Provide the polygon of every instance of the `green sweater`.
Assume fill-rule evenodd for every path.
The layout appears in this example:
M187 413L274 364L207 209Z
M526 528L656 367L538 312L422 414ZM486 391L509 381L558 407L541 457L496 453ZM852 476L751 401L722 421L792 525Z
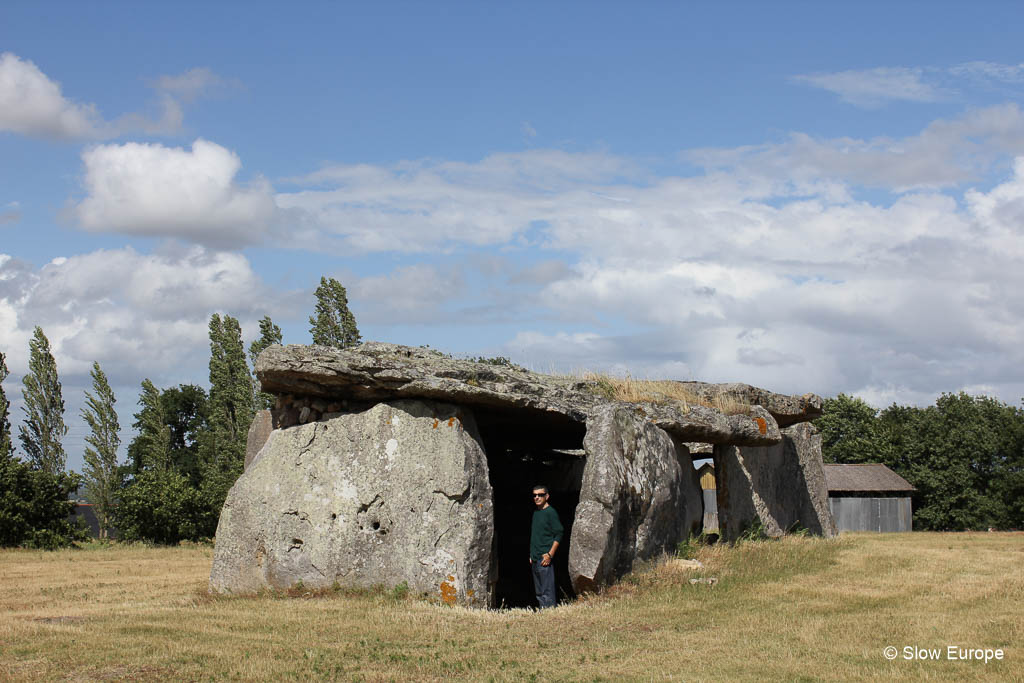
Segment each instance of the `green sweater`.
M553 507L548 505L545 509L533 511L531 531L530 552L531 559L537 562L541 562L543 554L549 552L554 541L561 543L564 529L557 513Z

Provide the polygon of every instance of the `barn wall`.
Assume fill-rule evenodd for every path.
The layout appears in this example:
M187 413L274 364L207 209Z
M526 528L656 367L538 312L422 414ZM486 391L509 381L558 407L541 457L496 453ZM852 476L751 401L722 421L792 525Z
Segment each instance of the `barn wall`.
M703 530L707 533L713 532L717 533L719 530L719 524L717 508L717 491L713 488L703 490Z
M829 505L839 531L903 532L912 530L911 498L907 497L837 497L829 496Z

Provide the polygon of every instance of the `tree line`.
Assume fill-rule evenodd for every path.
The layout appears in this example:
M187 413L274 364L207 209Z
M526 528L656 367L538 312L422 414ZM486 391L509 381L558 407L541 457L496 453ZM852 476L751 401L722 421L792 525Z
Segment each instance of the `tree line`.
M81 415L90 432L85 438L83 473L66 471L64 404L56 362L44 331L36 325L29 346L29 368L23 379L24 417L18 433L22 453L15 450L3 382L9 374L4 353L0 351L0 546L61 547L86 538L86 530L74 523L72 495L82 487L96 514L102 538L115 527L120 538L168 544L213 537L226 494L244 467L247 434L256 411L273 405L273 396L260 392L249 365L269 345L282 343L282 330L266 315L259 323L259 337L245 349L238 319L214 312L209 319L209 391L198 385L186 384L160 389L149 378L143 379L126 463L119 462L120 430L115 396L98 361L92 364L90 390L86 391ZM309 319L312 343L342 348L358 344L361 338L343 286L336 279L322 277L316 292L315 312Z
M823 415L814 422L821 432L823 460L832 463L883 463L918 489L913 495L913 521L915 529L948 530L1018 529L1024 527L1024 410L985 396L972 396L961 392L942 394L931 407L893 405L880 412L860 399L843 394L825 401Z

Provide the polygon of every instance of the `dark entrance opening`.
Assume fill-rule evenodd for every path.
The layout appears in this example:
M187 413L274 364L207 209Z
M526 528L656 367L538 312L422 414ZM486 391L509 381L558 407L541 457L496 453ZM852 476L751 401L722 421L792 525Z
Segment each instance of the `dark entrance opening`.
M555 562L558 598L560 602L575 598L568 572L568 559L572 528L579 499L585 455L582 449L585 425L558 414L542 413L516 414L484 411L478 408L474 411L487 459L494 501L494 547L497 563L496 608L532 607L536 605L529 559L530 528L534 506L531 495L534 484L546 484L551 492L550 503L557 511L565 531Z

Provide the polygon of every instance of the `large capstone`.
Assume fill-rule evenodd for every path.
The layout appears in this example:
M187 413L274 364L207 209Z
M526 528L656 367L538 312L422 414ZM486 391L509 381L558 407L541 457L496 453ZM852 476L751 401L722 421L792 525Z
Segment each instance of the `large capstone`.
M678 451L672 438L639 411L609 405L600 409L588 420L584 446L587 458L569 553L569 572L577 594L611 583L632 569L634 562L675 550L678 543L699 527L701 520L701 493L693 476L687 453Z
M551 432L555 436L564 433L566 422L583 423L608 403L621 403L604 395L599 382L531 372L522 368L450 358L434 350L369 341L357 347L341 350L318 346L270 346L257 358L256 371L263 391L283 397L306 397L301 413L292 403L273 425L281 427L316 419L315 402L328 410L330 401L388 401L402 398L438 400L505 415L511 423ZM637 404L655 424L681 441L761 446L779 443L781 436L772 411L758 404L730 416L700 404L653 396ZM750 395L774 406L814 404L809 398L793 399L745 385L721 385L733 388L725 396L739 399ZM715 385L700 385L701 394L712 392ZM747 387L748 393L739 392L735 386Z
M811 423L799 423L781 430L782 442L776 446L760 447L714 446L714 458L718 492L718 510L720 530L725 538L733 540L752 529L759 529L768 536L777 537L798 528L827 537L835 536L837 531L828 503L821 453L821 436Z
M229 493L218 526L210 586L217 592L250 592L268 588L352 586L358 587L407 585L414 592L434 595L446 603L490 606L496 577L493 556L493 507L487 462L472 413L452 405L427 401L403 400L377 404L364 412L348 414L271 432L268 440Z

